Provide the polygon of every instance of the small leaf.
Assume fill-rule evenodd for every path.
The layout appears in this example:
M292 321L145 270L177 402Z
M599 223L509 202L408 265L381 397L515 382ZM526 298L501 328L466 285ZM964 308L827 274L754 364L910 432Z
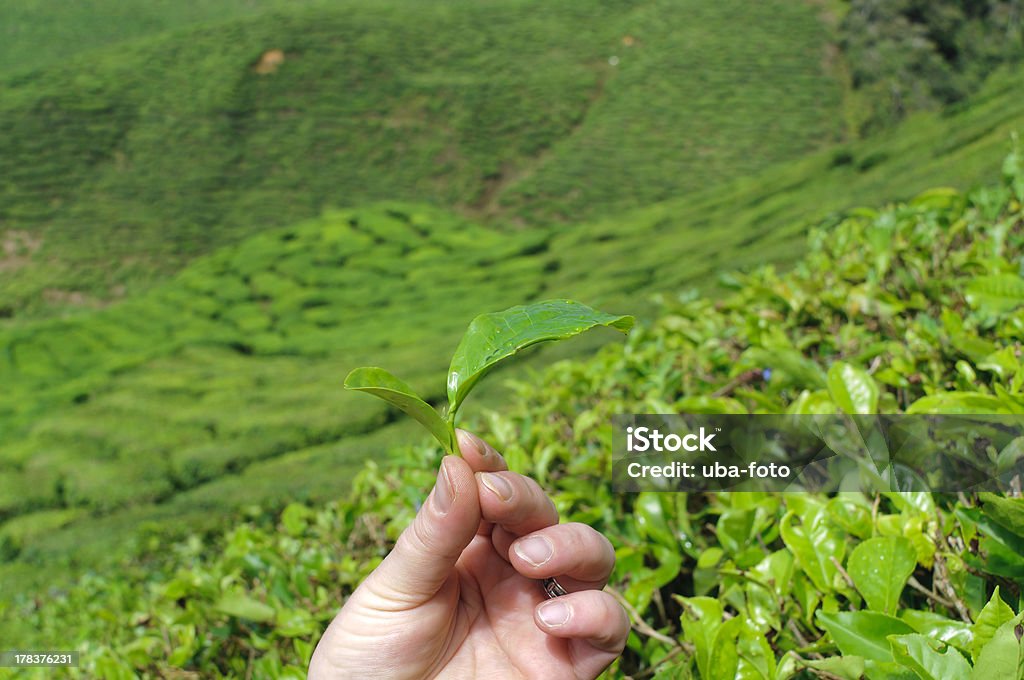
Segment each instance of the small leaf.
M662 502L666 494L650 492L643 492L638 495L634 507L634 514L640 535L652 543L657 543L667 547L677 547L679 542L677 538L673 533L666 520Z
M709 663L707 678L737 678L740 660L737 639L746 626L746 621L739 617L735 617L723 623L718 629L715 635Z
M842 657L834 657L813 661L802 661L808 667L826 673L831 677L839 678L843 680L859 680L864 676L865 668L865 661L862 657L854 656L844 656Z
M865 676L866 680L920 680L916 673L895 662L882 662L871 660L865 660Z
M281 522L288 534L292 536L300 536L306 528L308 524L308 519L314 515L311 509L300 503L290 503L284 510L281 515Z
M1024 280L1017 274L999 274L977 277L969 282L965 290L965 298L971 306L992 313L997 313L1010 311L1024 304Z
M1006 157L1002 168L1003 178L1008 187L1012 190L1014 195L1018 201L1024 202L1024 152L1021 151L1016 134L1013 134L1013 148L1010 154Z
M811 388L815 389L825 387L826 379L817 363L805 357L799 351L789 348L765 348L756 346L748 349L742 354L735 368L758 368L771 370L772 381L778 381L781 377L786 382L802 388Z
M830 518L846 532L863 539L870 537L873 530L872 520L870 507L858 502L849 494L841 494L828 502L826 507Z
M276 613L274 632L278 635L284 637L297 638L311 636L317 632L319 625L308 611L304 609L284 609Z
M1024 613L1000 626L990 641L981 648L976 660L972 680L993 680L997 678L1011 678L1017 673L1024 658L1024 649L1015 629L1024 619Z
M828 388L832 399L842 411L848 414L872 414L877 413L879 394L879 388L872 378L867 372L860 368L844 362L837 362L830 367L828 373Z
M999 453L997 459L997 472L1001 475L1009 472L1024 459L1024 437L1016 437L1007 444Z
M971 649L972 656L975 661L979 661L981 652L1002 626L1014 619L1014 613L1010 606L1004 602L1000 596L999 586L997 586L990 600L976 618L973 628L974 639Z
M1024 499L1003 497L989 492L981 492L979 498L983 504L983 513L1005 528L1020 536L1024 536Z
M612 327L625 333L631 329L634 323L633 317L607 314L571 300L547 300L528 305L512 307L504 311L477 316L472 322L453 355L448 376L449 421L479 380L498 363L527 347L545 341L566 339L598 326Z
M1008 413L1008 409L997 397L983 393L969 392L942 392L922 397L910 405L906 410L906 414L987 414Z
M817 588L823 592L829 592L833 589L832 584L838 570L832 558L837 562L841 562L845 552L845 539L828 525L823 509L811 509L804 515L802 524L795 525L796 514L790 511L780 523L780 533L786 545L794 555L799 566L811 579Z
M677 597L678 601L687 609L681 618L681 623L686 639L693 644L695 649L694 654L702 677L709 677L715 638L722 624L723 608L721 603L717 599L708 597L697 597L689 598Z
M829 633L843 655L860 656L866 659L890 663L894 660L888 636L910 634L914 633L909 625L899 619L880 613L867 611L839 612L830 614L823 611L818 611L816 617L818 621Z
M971 624L951 619L946 616L933 612L916 610L906 610L900 614L900 618L909 624L915 631L927 637L945 642L965 651L969 651L973 640L973 633L971 629Z
M978 362L977 367L981 370L989 371L995 374L1002 380L1007 382L1021 369L1020 360L1017 358L1014 347L1008 345L999 350L993 352L988 355Z
M917 564L916 552L910 541L905 538L897 536L872 538L859 544L850 555L848 571L858 590L864 597L870 609L889 614L896 612L902 590Z
M448 452L454 455L459 451L453 430L429 404L424 401L405 383L384 369L373 367L364 367L353 370L347 377L344 384L346 389L363 391L378 397L392 404L424 425L427 429L445 448Z
M960 652L945 643L927 638L918 633L903 635L894 635L889 638L895 660L915 672L921 680L970 680L971 666Z
M275 619L275 610L268 605L243 594L226 594L215 603L214 609L231 616L257 622L267 622Z
M963 522L974 525L980 533L979 555L967 553L963 556L966 562L989 573L1003 576L1015 580L1024 580L1024 537L1004 526L980 509L959 507L954 510L954 514Z

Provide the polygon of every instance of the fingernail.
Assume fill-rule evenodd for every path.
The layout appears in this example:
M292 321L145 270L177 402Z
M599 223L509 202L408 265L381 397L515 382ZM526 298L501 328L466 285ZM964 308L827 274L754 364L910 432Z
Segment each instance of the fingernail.
M483 457L487 457L487 447L483 440L471 433L460 429L455 433L461 444L465 444L475 449Z
M442 462L432 496L434 508L442 515L446 515L451 508L455 496L455 492L452 486L447 473L445 464Z
M483 484L486 487L503 501L509 501L513 494L513 489L510 483L505 479L499 475L494 473L479 473L480 479Z
M497 451L478 436L465 430L457 430L457 436L462 444L462 442L476 449L481 458L487 459L496 458L500 460L503 458Z
M554 600L544 604L538 609L538 615L542 623L549 627L558 627L567 623L572 615L572 611L570 607L562 601Z
M515 553L521 558L536 567L544 564L550 560L553 554L553 546L545 537L537 536L533 536L521 540L515 543L514 548Z

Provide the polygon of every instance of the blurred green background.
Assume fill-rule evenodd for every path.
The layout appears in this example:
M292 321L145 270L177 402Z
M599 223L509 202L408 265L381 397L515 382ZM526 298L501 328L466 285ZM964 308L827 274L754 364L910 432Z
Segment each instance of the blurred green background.
M966 189L996 181L1013 132L1024 127L1020 2L601 0L404 0L153 2L27 0L0 4L0 600L0 647L41 642L18 608L84 575L122 566L153 545L217 534L253 513L271 518L290 501L320 503L343 495L365 460L421 436L380 405L339 388L348 369L365 364L384 366L439 401L448 356L473 315L559 295L650 320L657 310L651 295L691 289L719 296L724 275L773 262L786 269L803 256L808 228L854 207L907 199L932 186ZM579 356L594 342L545 353L546 357ZM480 402L499 406L507 393L491 385ZM510 372L521 377L535 357Z

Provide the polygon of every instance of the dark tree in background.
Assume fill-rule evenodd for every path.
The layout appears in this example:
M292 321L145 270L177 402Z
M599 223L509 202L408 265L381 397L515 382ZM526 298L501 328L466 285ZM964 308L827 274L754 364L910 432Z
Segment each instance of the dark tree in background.
M1024 0L852 0L840 27L840 39L850 67L853 88L860 95L862 111L859 132L864 133L891 124L911 111L938 107L957 102L975 90L992 70L1002 63L1020 60L1024 53L1022 38L1022 18L1024 14Z

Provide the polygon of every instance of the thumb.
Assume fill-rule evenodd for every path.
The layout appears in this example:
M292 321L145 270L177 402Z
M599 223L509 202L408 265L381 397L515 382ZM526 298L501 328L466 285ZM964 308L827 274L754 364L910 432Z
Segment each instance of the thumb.
M481 516L477 487L473 472L464 459L447 455L442 461L435 486L412 523L400 536L394 548L368 580L372 591L403 609L422 604L434 596L445 583L462 553L476 534Z

